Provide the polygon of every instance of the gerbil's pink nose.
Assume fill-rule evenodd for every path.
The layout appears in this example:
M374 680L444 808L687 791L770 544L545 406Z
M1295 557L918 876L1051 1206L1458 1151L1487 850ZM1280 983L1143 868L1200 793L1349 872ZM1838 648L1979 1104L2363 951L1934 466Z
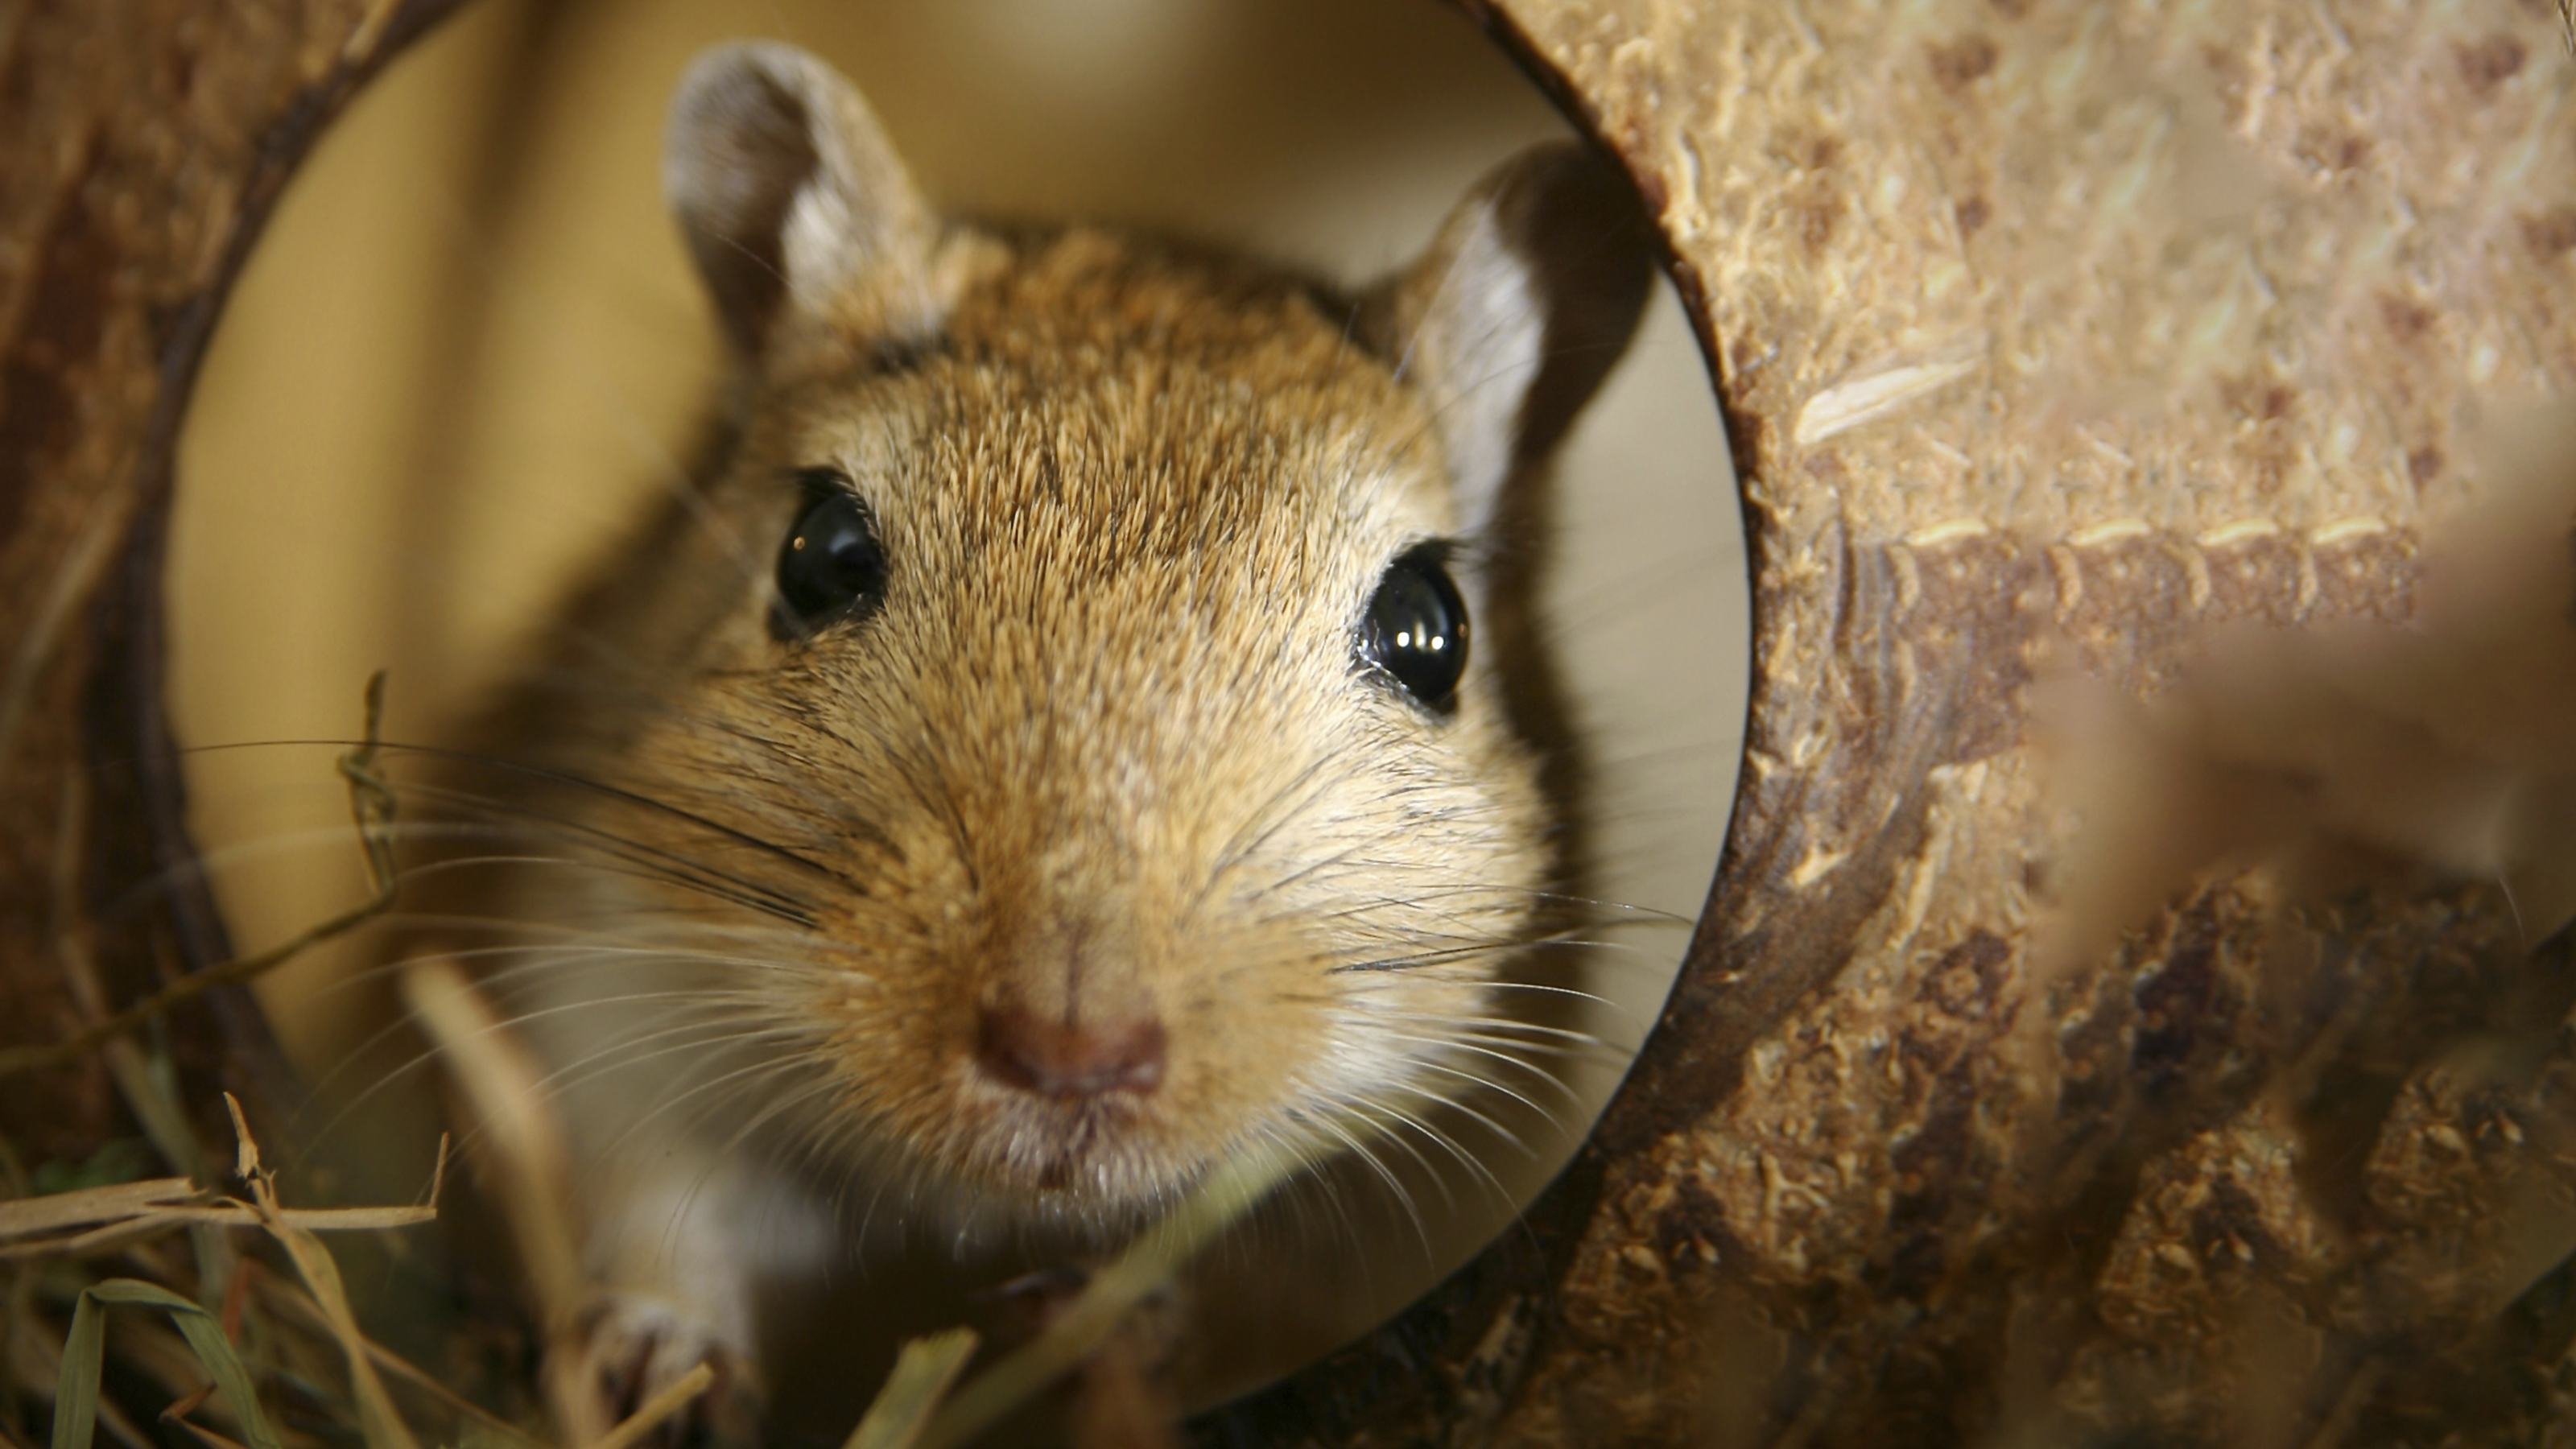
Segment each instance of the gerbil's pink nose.
M1120 1091L1146 1095L1157 1089L1164 1074L1166 1038L1160 1021L1151 1017L1101 1022L1067 1022L1010 1005L985 1009L979 1022L978 1056L986 1070L1002 1080L1030 1092L1052 1098L1089 1098Z

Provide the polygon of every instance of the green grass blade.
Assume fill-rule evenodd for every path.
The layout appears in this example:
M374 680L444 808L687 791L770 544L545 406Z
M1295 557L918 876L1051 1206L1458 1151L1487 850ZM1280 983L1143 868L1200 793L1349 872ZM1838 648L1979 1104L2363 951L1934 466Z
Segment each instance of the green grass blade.
M82 1294L76 1304L71 1327L65 1341L54 1409L52 1449L89 1449L96 1422L104 1348L103 1310L88 1291Z
M166 1311L235 1411L250 1449L284 1449L259 1402L253 1381L216 1319L197 1303L152 1284L132 1279L111 1279L84 1290L76 1304L71 1330L66 1339L57 1395L52 1449L90 1449L97 1413L104 1353L104 1308L108 1305L150 1307Z

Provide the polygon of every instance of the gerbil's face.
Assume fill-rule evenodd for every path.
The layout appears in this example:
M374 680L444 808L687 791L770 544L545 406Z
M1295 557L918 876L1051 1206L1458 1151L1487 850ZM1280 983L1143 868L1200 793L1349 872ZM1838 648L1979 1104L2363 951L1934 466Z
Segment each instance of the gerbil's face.
M682 569L733 574L740 586L675 676L689 684L633 746L640 778L710 782L689 813L783 849L730 864L812 922L787 969L758 974L777 1020L834 1078L831 1106L914 1163L972 1187L1115 1208L1164 1195L1225 1153L1264 1144L1305 1155L1404 1113L1440 1042L1472 1032L1497 957L1526 938L1550 870L1548 819L1528 756L1509 731L1452 570L1472 581L1452 489L1424 406L1299 288L1198 269L1076 231L1000 255L955 299L940 337L902 356L787 385L760 409Z
M1421 265L1355 304L1271 273L1081 230L1007 240L935 222L847 84L793 50L746 45L701 61L676 107L666 179L745 373L739 437L720 474L652 531L584 610L583 708L540 723L537 750L586 774L575 822L630 865L580 902L631 923L637 956L684 962L686 999L730 1010L728 1083L790 1063L802 1073L767 1109L819 1147L881 1159L990 1203L1112 1221L1174 1193L1227 1154L1268 1150L1303 1160L1407 1122L1486 1032L1485 983L1532 936L1560 867L1557 826L1477 628L1498 519L1627 340L1648 276L1641 233L1603 200L1617 185L1571 150L1532 152L1468 198Z

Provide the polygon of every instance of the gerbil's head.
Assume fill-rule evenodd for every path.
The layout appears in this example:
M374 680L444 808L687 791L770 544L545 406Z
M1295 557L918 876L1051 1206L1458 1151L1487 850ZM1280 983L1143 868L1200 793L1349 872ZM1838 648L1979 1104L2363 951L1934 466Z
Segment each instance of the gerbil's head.
M666 185L742 370L737 439L718 475L622 569L617 619L593 618L638 709L592 732L585 767L660 804L614 828L697 872L659 885L665 923L718 897L763 920L666 929L769 1040L815 1069L813 1130L991 1200L1114 1220L1172 1193L1227 1153L1268 1148L1308 1157L1398 1119L1440 1088L1443 1054L1485 1036L1484 982L1535 933L1558 868L1555 819L1477 623L1489 592L1493 523L1627 344L1652 273L1644 231L1616 178L1572 146L1526 153L1466 198L1420 263L1353 302L1300 279L1102 231L983 232L935 218L848 83L792 48L744 44L703 57L686 78L670 127Z

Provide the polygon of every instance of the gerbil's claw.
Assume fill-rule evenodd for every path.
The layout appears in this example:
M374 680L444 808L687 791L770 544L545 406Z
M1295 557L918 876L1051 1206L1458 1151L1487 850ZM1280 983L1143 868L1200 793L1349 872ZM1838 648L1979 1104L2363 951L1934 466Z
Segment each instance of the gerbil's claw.
M589 1317L581 1347L582 1379L597 1397L602 1423L621 1423L703 1363L714 1372L714 1381L680 1410L665 1419L641 1441L645 1449L745 1449L758 1443L762 1408L757 1379L748 1356L717 1333L665 1301L617 1293L604 1299Z

